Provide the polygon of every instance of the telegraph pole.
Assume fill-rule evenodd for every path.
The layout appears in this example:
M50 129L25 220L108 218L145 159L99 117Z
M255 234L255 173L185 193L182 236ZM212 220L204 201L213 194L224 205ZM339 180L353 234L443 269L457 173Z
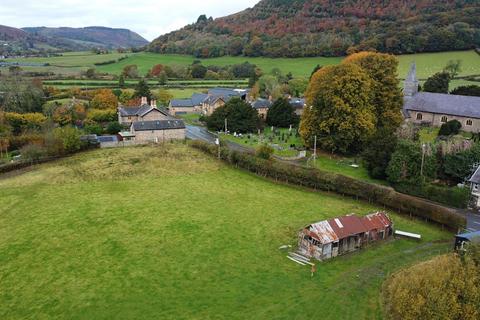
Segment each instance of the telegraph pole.
M421 174L420 172L422 179L423 177L423 171L425 158L425 154L426 144L424 144L426 143L422 144L422 152L421 169Z
M228 121L226 117L225 119L225 134L227 134L228 130Z
M314 160L314 164L315 166L317 155L317 137L315 134L314 141L314 152L313 156Z

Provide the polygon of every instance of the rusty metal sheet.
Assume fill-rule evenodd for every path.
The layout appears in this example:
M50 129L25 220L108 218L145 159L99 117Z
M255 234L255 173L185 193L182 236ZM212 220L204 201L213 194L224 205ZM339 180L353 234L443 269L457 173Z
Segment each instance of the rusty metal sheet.
M369 231L372 230L383 230L389 227L392 227L392 222L388 216L383 212L378 212L376 213L370 214L366 216L361 218L362 222Z
M329 221L323 221L310 225L307 229L316 236L313 237L323 244L325 244L338 241L338 237L328 222Z
M367 232L366 228L359 217L354 214L350 215L328 220L329 224L334 231L338 238L341 239L349 237L355 235Z

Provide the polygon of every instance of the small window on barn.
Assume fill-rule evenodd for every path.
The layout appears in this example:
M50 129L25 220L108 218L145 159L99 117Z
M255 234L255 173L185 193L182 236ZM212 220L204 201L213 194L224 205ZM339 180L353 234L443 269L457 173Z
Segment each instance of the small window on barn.
M417 120L421 120L420 121L423 119L423 115L421 113L417 113Z
M449 122L448 121L448 120L447 116L442 116L441 121L443 123Z
M466 125L468 126L472 126L473 125L473 121L469 119L469 120L466 121Z
M131 120L131 116L128 116L128 120Z

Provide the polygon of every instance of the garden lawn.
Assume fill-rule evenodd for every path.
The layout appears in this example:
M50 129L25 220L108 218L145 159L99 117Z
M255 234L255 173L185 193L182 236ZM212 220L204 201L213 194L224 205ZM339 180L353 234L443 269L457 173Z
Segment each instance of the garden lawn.
M369 176L367 170L361 162L361 159L357 159L326 154L327 153L320 153L317 155L317 159L315 163L315 167L321 170L339 174L360 180L364 181L378 184L387 185L387 181L374 179ZM359 167L351 166L355 165Z
M93 151L56 162L39 166L22 174L11 174L0 179L0 319L9 319L327 319L381 319L380 287L384 279L393 271L450 249L453 235L434 226L392 213L395 224L399 229L422 234L422 243L403 239L376 245L356 253L318 264L318 271L312 279L309 268L291 262L278 247L287 244L295 244L297 231L308 223L353 212L364 214L380 209L376 206L331 194L311 192L307 190L276 184L228 166L184 145L168 144L163 147L142 147Z

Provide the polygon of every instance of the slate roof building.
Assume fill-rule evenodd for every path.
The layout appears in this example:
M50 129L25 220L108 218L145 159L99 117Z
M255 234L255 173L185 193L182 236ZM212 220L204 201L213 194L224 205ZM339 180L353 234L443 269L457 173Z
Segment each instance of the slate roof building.
M473 174L469 179L468 181L470 185L472 198L472 203L476 208L480 208L480 167L479 165Z
M417 124L426 124L431 126L438 127L451 120L458 120L462 125L462 130L470 132L480 132L480 97L464 96L447 94L423 92L418 92L418 81L416 75L416 66L414 62L405 81L404 90L404 106L403 111L404 115L407 120Z
M186 132L185 125L183 121L172 117L167 111L156 107L156 101L152 100L150 106L148 103L146 97L142 97L140 106L134 107L126 107L120 106L118 109L119 122L124 125L129 126L130 130L129 134L123 132L121 136L126 137L130 140L137 142L163 142L169 140L174 140L185 139Z
M263 99L259 98L251 103L252 107L257 110L258 113L261 118L265 120L269 109L273 103L272 102L271 100L267 99Z
M128 126L137 121L146 121L161 120L168 119L170 116L166 110L157 108L155 99L154 101L153 99L149 105L146 97L142 97L140 105L133 107L119 106L118 111L118 119L119 123Z
M312 257L318 260L325 260L357 250L368 243L386 239L393 235L393 223L386 213L378 212L364 217L353 215L354 214L328 220L318 222L305 227L299 234L298 250L300 254L310 258Z
M132 123L130 131L135 137L135 141L140 141L157 143L161 143L172 140L180 140L185 139L185 130L186 128L183 120L175 119L170 119L166 120L140 121Z

